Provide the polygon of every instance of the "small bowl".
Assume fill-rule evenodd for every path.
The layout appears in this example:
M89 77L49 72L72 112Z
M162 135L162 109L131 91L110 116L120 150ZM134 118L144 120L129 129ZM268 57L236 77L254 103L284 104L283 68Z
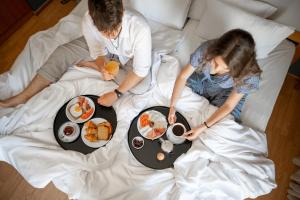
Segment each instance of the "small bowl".
M68 143L72 142L76 140L80 134L80 129L78 124L74 123L69 121L61 125L61 126L58 131L58 138L63 142ZM71 128L71 132L69 132L65 131L69 128Z
M144 145L144 139L142 138L143 137L137 136L133 138L132 141L132 146L136 149L141 149ZM136 143L134 142L137 141Z

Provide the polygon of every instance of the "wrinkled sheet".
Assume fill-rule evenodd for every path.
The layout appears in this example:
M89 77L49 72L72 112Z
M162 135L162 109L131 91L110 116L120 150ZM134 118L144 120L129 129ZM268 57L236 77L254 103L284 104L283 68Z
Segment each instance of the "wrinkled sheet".
M101 81L98 74L94 70L71 67L61 80L47 88L10 114L0 119L1 128L0 132L6 127L11 127L7 131L10 135L0 138L0 159L13 165L29 183L36 187L44 187L51 181L71 198L82 199L97 199L100 195L102 199L242 199L248 197L254 197L267 193L276 186L274 182L274 166L272 161L266 158L267 154L266 135L248 128L239 125L230 118L226 118L202 134L199 139L193 142L192 148L175 162L174 169L153 170L143 166L134 158L129 149L127 141L127 132L132 119L143 109L155 105L168 105L174 82L179 69L177 60L169 56L163 56L158 75L158 83L152 90L145 94L135 96L127 94L114 105L117 114L118 124L114 136L107 146L85 156L77 152L63 150L56 142L53 133L53 122L57 111L69 99L77 95L90 94L100 95L116 87L114 83ZM186 87L177 107L179 111L186 117L192 127L204 121L216 108L210 105L207 100L193 93Z
M100 95L117 87L113 82L106 82L99 80L100 74L90 69L79 68L72 66L59 82L51 85L32 98L25 104L12 109L0 109L0 160L10 163L32 186L39 188L44 187L51 181L72 199L142 199L242 199L248 197L254 197L268 193L275 187L274 166L273 162L267 158L267 146L265 134L237 124L229 117L223 120L206 131L194 142L190 150L175 161L174 168L159 170L153 170L145 167L136 160L131 153L127 141L127 133L132 119L142 110L151 106L160 105L168 106L175 79L180 69L178 62L174 57L160 54L169 52L165 44L161 47L157 46L153 72L157 78L153 84L153 88L145 94L135 96L127 94L115 103L114 108L117 114L118 122L117 128L113 138L106 146L86 155L76 152L63 150L56 141L53 134L53 123L56 113L63 104L71 98L80 95L89 94ZM10 71L0 76L0 98L6 98L19 92L28 84L38 69L57 46L80 36L80 16L71 14L62 20L57 25L46 31L40 32L31 37L24 50L19 56ZM193 127L207 119L216 108L210 105L207 100L193 93L186 87L176 109L182 113ZM173 32L174 39L180 40L178 32ZM162 34L152 38L164 40Z

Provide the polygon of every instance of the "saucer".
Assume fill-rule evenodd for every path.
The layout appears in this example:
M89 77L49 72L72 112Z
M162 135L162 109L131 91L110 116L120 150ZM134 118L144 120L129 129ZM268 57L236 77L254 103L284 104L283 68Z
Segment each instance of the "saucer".
M180 144L184 143L186 139L182 136L175 136L172 132L172 130L173 126L169 126L166 133L168 140L170 141L174 144Z

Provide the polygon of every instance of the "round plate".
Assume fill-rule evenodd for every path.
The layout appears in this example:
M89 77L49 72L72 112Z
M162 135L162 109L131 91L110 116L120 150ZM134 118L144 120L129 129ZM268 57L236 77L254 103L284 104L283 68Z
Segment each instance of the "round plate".
M103 146L107 144L111 138L111 137L107 140L100 140L96 142L92 142L86 139L84 136L86 133L86 128L87 128L86 124L84 124L81 131L81 138L84 143L88 146L94 148L98 148ZM107 120L102 118L94 118L89 121L92 121L94 124L98 124L103 122L107 122Z
M88 102L90 106L93 110L92 114L87 118L85 119L81 119L80 117L78 118L77 119L72 116L70 112L70 107L75 104L79 102L78 101L79 96L74 98L67 104L66 109L67 110L65 110L67 118L71 121L75 123L82 123L87 121L91 118L92 118L93 115L95 111L95 105L93 101L89 98L84 96L80 96L83 97L88 100Z
M59 129L58 132L58 138L63 142L69 143L75 141L78 137L80 133L80 129L78 125L78 124L71 122L67 122L63 124L62 124ZM68 135L68 136L64 134L64 129L66 126L70 126L74 128L74 132L70 135Z
M155 110L148 110L140 115L138 119L138 125L137 127L139 132L144 138L152 140L156 139L160 137L165 133L167 129L168 123L165 116L161 113ZM147 115L149 120L149 124L143 127L142 126L141 122L141 118L146 115ZM153 132L157 130L158 130L158 133L156 134ZM157 129L161 129L160 131ZM151 135L152 134L153 134L155 135Z
M132 122L128 131L128 144L131 151L134 157L141 163L145 166L154 169L164 169L168 168L173 167L173 164L178 157L189 150L193 142L187 140L180 144L175 144L172 153L165 153L161 148L161 143L159 139L152 140L144 139L144 146L140 149L135 149L132 144L133 137L140 136L140 134L138 131L138 120L141 114L142 114L146 111L155 110L161 113L167 118L169 111L169 107L159 106L155 106L142 111L138 116L134 118ZM191 129L186 119L178 111L176 114L177 122L181 123L185 126L187 131L191 130ZM158 153L164 154L164 160L159 160L157 159ZM166 133L161 138L167 140Z

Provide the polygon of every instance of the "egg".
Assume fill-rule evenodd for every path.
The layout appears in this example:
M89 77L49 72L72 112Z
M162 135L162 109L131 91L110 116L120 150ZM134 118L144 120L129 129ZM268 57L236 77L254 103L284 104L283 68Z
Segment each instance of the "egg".
M75 118L79 118L82 114L82 112L83 114L82 109L78 103L74 104L70 107L70 114Z
M157 154L157 160L161 161L165 159L165 157L164 153L160 152L158 153Z

